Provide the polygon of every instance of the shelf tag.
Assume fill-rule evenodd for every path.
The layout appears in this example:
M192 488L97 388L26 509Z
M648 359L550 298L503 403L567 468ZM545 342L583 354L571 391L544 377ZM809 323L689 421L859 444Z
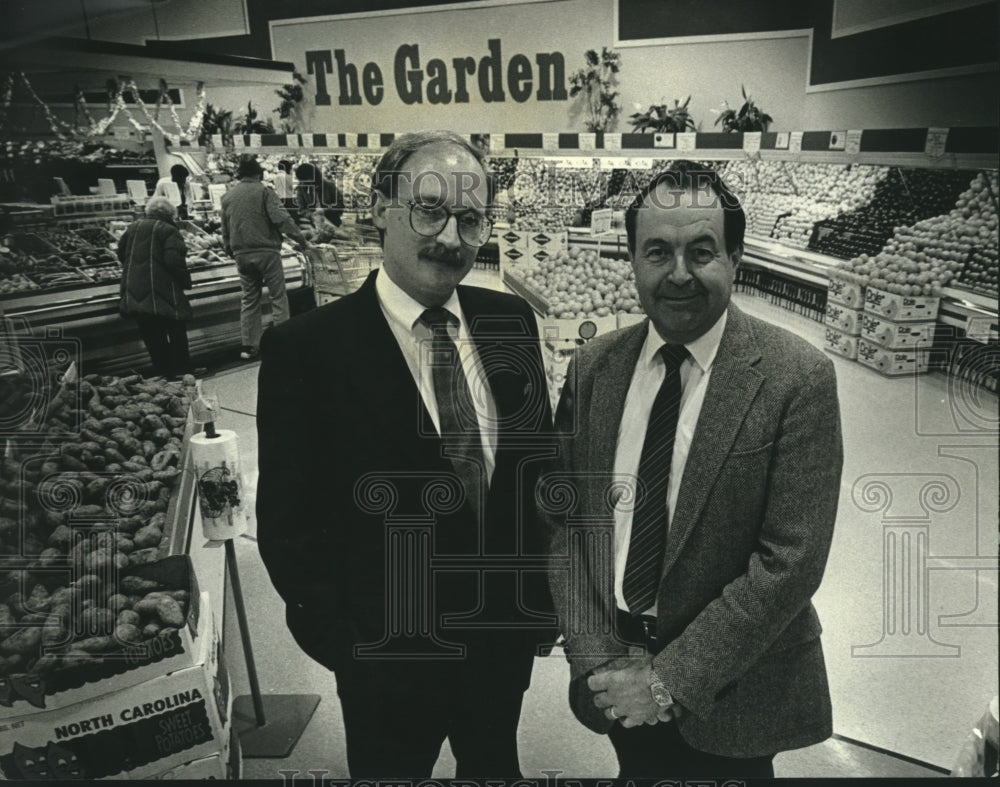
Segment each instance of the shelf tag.
M862 130L847 130L846 135L845 152L849 154L856 154L860 153L860 145L862 133Z
M612 150L616 151L621 150L621 139L622 135L619 133L605 133L603 138L604 140L604 148L607 150Z
M803 132L799 131L790 132L788 148L790 152L801 152L802 146Z
M949 128L928 128L925 146L925 154L929 156L938 157L944 155L949 131Z
M743 149L745 152L752 153L759 152L761 148L761 132L743 132Z
M544 150L559 150L559 133L542 133L542 146Z
M591 151L596 149L596 135L593 133L580 133L578 136L579 149Z
M674 148L676 144L675 139L675 133L658 133L660 132L654 134L654 147L661 148Z
M692 132L676 133L676 147L678 151L689 152L696 150L696 133Z
M610 207L604 209L594 210L591 215L591 232L596 235L611 231L613 211Z
M639 158L628 158L628 164L629 168L635 170L650 170L652 167L652 158L641 157Z

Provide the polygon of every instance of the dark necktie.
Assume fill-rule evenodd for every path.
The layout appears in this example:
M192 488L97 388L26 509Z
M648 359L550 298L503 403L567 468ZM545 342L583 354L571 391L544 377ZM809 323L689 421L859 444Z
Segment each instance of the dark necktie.
M431 368L441 436L448 457L465 490L467 500L478 521L480 510L480 498L485 469L478 419L466 376L463 370L458 349L448 332L448 325L457 325L458 319L442 306L424 310L419 321L432 331Z
M687 356L687 350L681 345L664 345L659 351L665 365L665 376L651 409L637 474L639 486L643 493L634 512L623 584L623 596L630 613L640 615L652 606L656 599L666 542L668 522L667 499L671 465L681 397L680 365Z

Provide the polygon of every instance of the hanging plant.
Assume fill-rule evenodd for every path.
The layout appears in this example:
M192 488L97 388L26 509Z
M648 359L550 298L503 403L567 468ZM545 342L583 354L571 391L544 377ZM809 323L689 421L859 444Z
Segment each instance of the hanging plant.
M233 134L275 134L273 125L270 119L264 120L258 119L258 113L252 106L252 102L248 101L246 114L238 119L233 125Z
M308 81L296 70L293 74L293 82L283 86L274 92L282 99L280 106L272 111L277 113L281 122L281 127L284 133L298 133L304 129L305 92L303 87Z
M697 130L695 124L687 109L692 97L689 95L682 104L675 98L674 106L670 107L665 103L658 105L651 105L645 113L634 113L630 117L634 133L645 133L646 131L666 133L680 133Z
M715 126L721 124L724 132L766 132L769 125L773 122L773 118L756 106L752 98L747 95L745 88L742 84L741 89L744 102L738 111L731 108L727 102L723 100L723 110L712 110L720 113L715 122Z
M585 54L586 65L571 75L569 80L571 85L570 96L582 102L586 118L584 124L587 131L592 132L610 131L614 128L620 112L617 87L618 83L617 76L620 69L620 55L612 49L603 46L600 55L594 50L588 50Z

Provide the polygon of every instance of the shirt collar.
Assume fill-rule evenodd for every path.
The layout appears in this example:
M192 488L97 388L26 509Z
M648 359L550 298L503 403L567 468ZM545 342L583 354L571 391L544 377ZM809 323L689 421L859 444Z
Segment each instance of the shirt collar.
M707 372L711 367L718 350L727 321L727 309L722 314L711 328L698 338L684 345L703 373ZM647 336L640 355L640 362L651 367L656 361L659 349L667 343L659 334L649 320Z
M384 271L380 270L377 275L375 282L376 292L381 303L390 318L409 332L413 331L415 325L423 313L426 307L414 299L393 281ZM464 335L466 326L457 292L453 291L448 300L442 306L456 316L459 322L459 333Z

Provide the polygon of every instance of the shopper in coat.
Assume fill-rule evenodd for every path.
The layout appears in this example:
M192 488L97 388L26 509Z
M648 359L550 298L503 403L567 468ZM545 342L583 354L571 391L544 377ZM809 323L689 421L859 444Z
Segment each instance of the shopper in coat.
M259 441L258 546L275 587L285 601L287 623L296 640L311 657L334 671L345 723L350 776L429 777L444 740L449 739L460 777L516 777L519 772L516 731L538 643L553 643L556 626L546 585L546 541L535 519L533 492L539 469L552 450L549 402L532 308L518 297L461 284L491 228L485 212L490 194L481 157L463 138L444 131L398 137L376 168L373 220L383 235L384 263L356 292L266 331L262 345L257 417ZM426 324L437 318L452 324L435 332ZM464 416L464 433L453 429L455 416ZM452 391L467 408L459 412ZM461 372L455 364L456 333Z
M192 317L192 310L184 291L192 286L191 276L186 266L186 246L178 228L176 207L165 197L153 197L146 204L144 217L132 223L119 239L117 253L122 267L120 312L137 322L142 339L149 353L155 373L170 377L191 372L186 324Z
M242 292L240 317L241 327L241 358L247 361L257 357L262 329L261 300L263 286L267 286L271 307L272 321L277 324L289 319L289 308L280 253L283 234L289 236L305 248L307 240L282 205L275 191L262 183L262 169L257 159L245 158L240 162L237 173L239 181L222 196L221 203L221 226L225 251L236 259Z
M624 777L772 777L774 753L817 743L832 735L831 707L817 614L810 601L823 576L837 509L843 455L838 398L832 362L800 337L744 314L728 301L742 251L745 217L738 201L714 172L680 164L657 177L625 214L629 251L647 321L600 337L580 348L568 371L555 423L564 436L559 470L581 501L570 522L541 494L553 523L551 584L571 666L570 700L574 713L590 729L610 735Z

